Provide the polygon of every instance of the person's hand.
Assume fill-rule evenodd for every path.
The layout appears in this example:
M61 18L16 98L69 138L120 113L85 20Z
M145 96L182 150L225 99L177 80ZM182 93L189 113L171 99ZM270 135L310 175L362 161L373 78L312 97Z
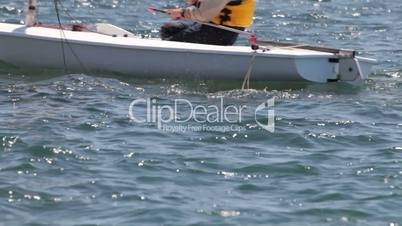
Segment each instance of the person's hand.
M177 20L185 18L184 17L184 9L178 8L180 9L173 9L167 10L168 15L170 15L170 16L173 20Z

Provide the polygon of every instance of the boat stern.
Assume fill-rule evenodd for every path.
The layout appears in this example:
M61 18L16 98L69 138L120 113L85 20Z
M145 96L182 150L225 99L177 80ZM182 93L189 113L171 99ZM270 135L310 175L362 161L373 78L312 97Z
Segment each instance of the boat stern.
M362 57L344 58L334 56L328 57L306 58L296 59L296 66L300 77L304 79L309 81L321 83L334 82L346 82L355 84L360 83L368 78L373 66L378 62L374 59L366 58Z

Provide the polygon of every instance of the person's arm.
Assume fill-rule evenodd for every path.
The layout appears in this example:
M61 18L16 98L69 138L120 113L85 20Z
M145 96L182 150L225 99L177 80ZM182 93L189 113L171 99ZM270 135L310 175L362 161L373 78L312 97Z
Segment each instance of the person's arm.
M184 9L176 9L170 10L168 11L170 15L173 19L183 19L181 18L187 19L204 22L208 22L218 15L225 6L225 5L231 1L232 0L200 0L198 1L199 7L193 6L188 7Z

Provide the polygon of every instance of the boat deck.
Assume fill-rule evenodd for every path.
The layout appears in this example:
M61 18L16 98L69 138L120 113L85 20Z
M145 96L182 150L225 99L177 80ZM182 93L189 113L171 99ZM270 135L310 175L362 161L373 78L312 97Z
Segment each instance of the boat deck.
M214 53L236 55L249 55L254 51L248 46L222 46L198 44L178 42L169 41L165 41L158 39L149 39L137 37L114 37L92 32L81 32L64 30L62 35L59 29L39 27L32 27L28 28L23 25L0 23L0 34L17 37L24 37L28 36L31 38L46 40L60 40L61 35L70 42L75 43L80 43L88 45L97 45L119 47L123 48L150 49L154 49L166 51L206 53ZM315 51L290 48L277 48L275 47L266 52L258 51L259 55L263 55L279 57L292 58L327 57L333 56L334 54Z

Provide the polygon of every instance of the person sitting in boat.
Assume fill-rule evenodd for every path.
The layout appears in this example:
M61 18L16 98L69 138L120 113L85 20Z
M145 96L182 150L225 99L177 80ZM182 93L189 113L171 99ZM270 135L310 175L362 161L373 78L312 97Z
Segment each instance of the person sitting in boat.
M161 28L161 36L162 40L216 45L233 45L236 41L239 34L234 32L225 30L200 23L198 22L207 22L217 25L221 25L243 31L248 27L252 25L256 0L187 0L187 2L190 6L186 8L173 9L167 10L168 13L174 21L164 24Z

